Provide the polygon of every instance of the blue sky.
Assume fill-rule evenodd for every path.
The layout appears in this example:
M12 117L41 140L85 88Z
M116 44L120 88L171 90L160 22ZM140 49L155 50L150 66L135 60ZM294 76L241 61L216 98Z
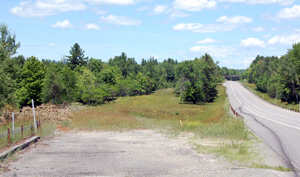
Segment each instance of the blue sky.
M22 44L18 52L26 57L35 56L41 59L61 60L65 55L69 55L70 48L77 42L85 51L86 56L107 61L111 58L124 52L130 57L134 57L139 63L143 57L147 59L152 56L161 61L168 58L173 58L179 61L190 60L201 56L206 53L210 54L219 65L231 68L247 68L257 55L270 56L283 56L293 44L300 41L300 0L159 0L35 0L22 1L16 0L1 0L0 21L5 23L12 33L16 33L16 39Z

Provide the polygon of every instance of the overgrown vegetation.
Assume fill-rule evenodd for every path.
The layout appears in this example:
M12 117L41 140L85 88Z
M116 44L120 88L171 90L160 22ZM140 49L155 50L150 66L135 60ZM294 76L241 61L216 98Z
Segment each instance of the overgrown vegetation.
M238 75L243 76L246 70L244 69L231 69L226 67L222 67L221 69L220 67L220 72L222 76L227 76Z
M300 84L300 79L299 81L300 73L300 43L298 43L293 45L292 49L288 50L287 54L279 58L277 57L269 57L257 56L250 66L247 70L245 76L247 80L250 84L254 83L259 91L267 94L271 98L276 98L281 100L284 102L299 104Z
M114 57L105 62L99 59L91 58L85 56L85 52L78 43L74 44L69 51L69 55L60 61L48 60L42 59L41 61L33 56L26 59L22 56L14 56L20 44L15 42L15 35L10 34L5 24L0 24L1 33L0 40L0 83L0 110L6 105L10 105L16 109L31 104L31 99L33 99L37 105L50 102L56 104L78 102L89 105L99 105L111 100L115 97L123 96L146 95L158 89L167 88L173 88L177 85L176 91L182 100L189 103L199 103L212 102L217 95L216 86L221 79L218 66L208 54L190 61L178 63L176 60L169 58L160 63L157 59L151 58L147 60L143 59L139 65L134 58L128 58L125 53Z
M173 89L164 89L156 91L149 95L126 97L120 97L109 104L93 107L87 107L82 110L74 112L74 120L63 124L73 130L95 130L108 131L112 130L123 131L135 129L154 129L165 132L172 136L177 135L183 132L195 134L189 141L195 146L196 150L202 153L211 153L223 156L230 161L235 164L248 167L273 169L282 171L289 170L282 167L270 167L265 165L261 161L259 153L254 147L255 140L252 140L253 136L245 127L244 121L233 117L228 111L230 106L229 101L226 95L226 88L220 85L218 87L218 96L214 102L201 105L187 104L182 104L179 98L173 95Z
M11 133L10 138L10 145L7 138L7 136L4 136L0 138L0 149L6 147L4 146L12 145L16 143L21 140L28 138L34 135L40 136L41 137L45 137L50 135L53 134L56 128L56 126L54 123L48 122L42 122L41 124L42 128L38 130L36 134L34 133L36 132L31 132L31 129L24 129L23 137L22 135L20 131L19 131L14 134L13 135L12 128L12 124L10 121L8 124L4 124L0 126L0 132L3 133L8 131L6 130L10 129ZM16 130L21 128L21 124L22 125L25 127L29 126L34 123L32 119L21 119L15 122L15 128Z
M124 130L142 128L158 128L169 129L177 133L182 131L191 132L204 137L217 137L242 140L248 138L248 131L244 129L244 124L242 120L232 118L227 112L229 110L229 106L224 86L218 85L218 96L214 102L202 105L182 104L180 98L173 96L173 89L165 89L159 90L154 93L149 95L128 97L121 97L111 103L100 106L88 108L82 111L74 112L74 119L68 125L70 128L92 130Z

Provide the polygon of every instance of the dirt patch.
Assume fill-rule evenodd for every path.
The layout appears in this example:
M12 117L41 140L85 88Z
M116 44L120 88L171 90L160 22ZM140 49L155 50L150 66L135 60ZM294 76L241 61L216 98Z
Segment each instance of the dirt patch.
M60 132L69 132L72 130L70 128L63 126L56 126L56 130Z

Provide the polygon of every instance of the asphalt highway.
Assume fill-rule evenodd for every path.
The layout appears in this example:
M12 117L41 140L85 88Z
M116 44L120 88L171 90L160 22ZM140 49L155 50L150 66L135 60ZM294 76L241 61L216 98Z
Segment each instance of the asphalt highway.
M293 112L279 107L271 104L263 100L241 85L241 83L232 81L226 81L227 92L231 105L238 113L244 117L245 122L247 126L267 144L284 159L289 166L299 172L300 170L300 113Z

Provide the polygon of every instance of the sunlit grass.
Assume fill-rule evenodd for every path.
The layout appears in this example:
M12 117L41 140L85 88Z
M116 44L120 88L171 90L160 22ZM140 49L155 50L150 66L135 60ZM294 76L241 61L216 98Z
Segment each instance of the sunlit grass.
M219 85L218 88L218 97L213 103L209 103L202 105L185 104L181 103L180 98L173 95L173 89L167 89L159 90L150 95L127 97L121 97L109 104L96 107L91 107L87 109L75 112L74 113L74 119L68 126L75 129L96 130L125 130L143 128L167 128L175 132L187 131L188 132L193 132L199 135L207 137L219 137L239 139L243 139L247 138L247 132L244 128L244 124L241 120L232 118L228 113L229 105L224 86Z
M113 112L103 112L99 109L91 108L93 109L89 109L81 111L75 114L75 116L74 121L70 124L71 128L76 127L80 129L91 130L104 129L108 130L115 129L122 129L122 128L126 129L130 129L137 128L138 121L135 117L128 114L117 113Z
M255 163L252 162L256 159L257 159L258 153L254 152L250 147L252 142L248 141L226 141L212 140L210 145L207 145L195 144L197 151L201 153L213 153L219 155L221 155L228 159L233 163L238 163L239 165L246 166L251 166Z
M55 124L53 123L45 122L41 122L41 128L36 131L38 132L35 132L34 127L32 132L31 129L32 128L25 128L33 124L33 119L19 119L21 120L16 120L15 125L15 133L13 133L12 122L7 123L0 126L0 132L1 134L7 132L8 129L10 129L10 142L8 142L8 137L6 136L0 138L0 149L14 144L17 143L17 142L35 135L42 137L45 137L51 134L55 131ZM24 126L23 136L20 130L22 125Z

